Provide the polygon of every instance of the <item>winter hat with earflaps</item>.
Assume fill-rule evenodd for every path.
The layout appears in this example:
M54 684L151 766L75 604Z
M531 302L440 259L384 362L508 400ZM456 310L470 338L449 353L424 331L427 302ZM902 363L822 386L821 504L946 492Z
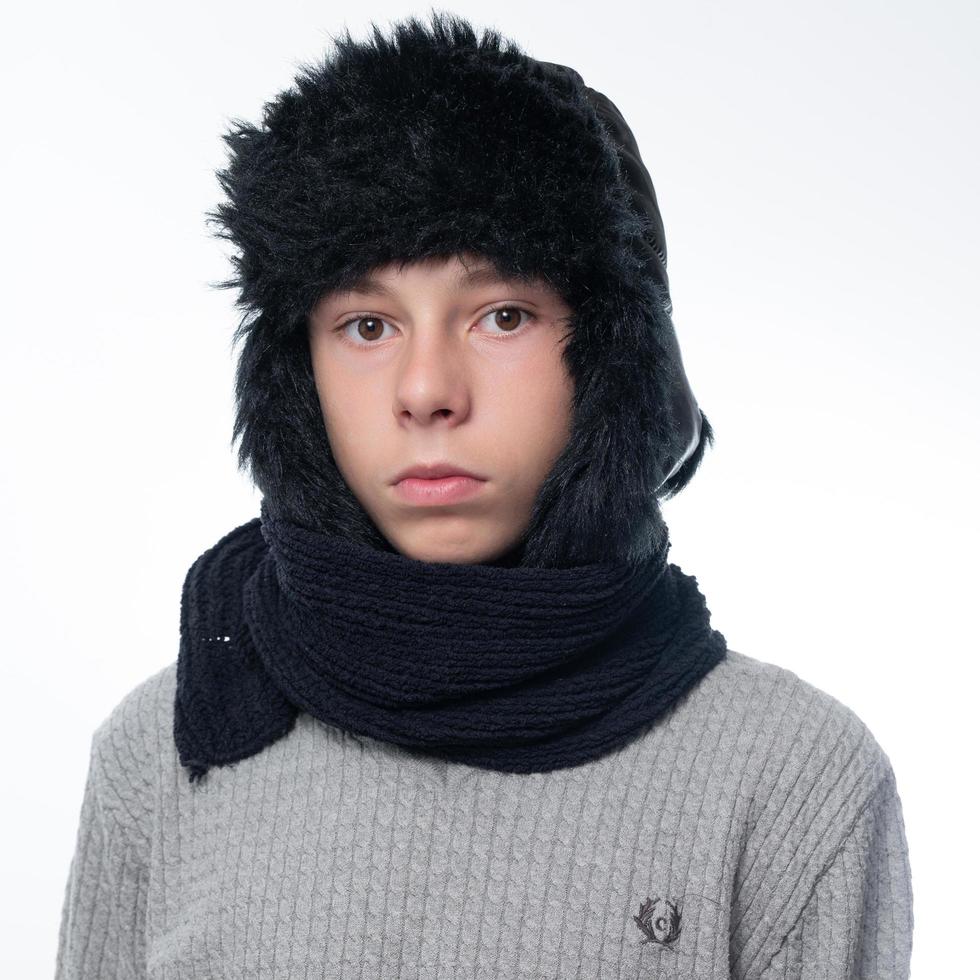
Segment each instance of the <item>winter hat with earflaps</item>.
M321 63L302 68L293 85L266 104L260 126L238 120L224 138L232 154L219 179L227 197L210 216L234 247L235 277L218 285L239 287L241 353L236 376L238 455L263 493L261 516L228 533L193 563L183 584L174 737L191 779L254 754L284 736L302 710L332 725L456 762L515 772L545 771L595 760L631 740L663 714L726 655L725 637L714 628L695 579L667 561L669 538L658 504L688 483L713 435L686 379L671 318L664 232L653 187L630 130L614 104L566 66L535 60L493 30L478 33L458 16L433 13L430 27L412 17L363 42L342 36ZM342 477L331 455L311 365L306 320L320 297L383 264L478 254L508 277L542 277L574 311L564 356L575 388L571 438L541 487L526 534L506 560L481 564L426 563L401 554L383 537Z
M307 317L321 295L391 261L477 252L508 274L541 276L560 293L575 313L564 357L577 387L572 437L541 488L517 564L536 567L642 556L655 550L665 531L658 505L689 482L713 433L688 384L671 318L664 229L653 186L630 129L613 103L568 67L535 60L494 31L477 32L459 16L433 14L431 30L414 18L395 25L389 39L375 25L371 42L344 35L318 65L304 67L291 87L266 104L261 126L238 120L225 136L231 159L218 178L228 198L209 214L219 236L233 242L236 276L216 285L239 288L241 351L237 369L234 438L240 438L239 463L248 468L272 515L391 550L336 468L323 423L306 336Z

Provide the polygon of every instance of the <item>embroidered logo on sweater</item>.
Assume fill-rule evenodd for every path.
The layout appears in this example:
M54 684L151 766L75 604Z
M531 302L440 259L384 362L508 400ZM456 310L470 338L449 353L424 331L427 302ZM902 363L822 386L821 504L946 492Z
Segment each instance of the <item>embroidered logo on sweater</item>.
M677 903L663 898L650 899L649 895L639 909L639 914L633 916L633 920L644 935L640 943L653 942L663 946L670 946L680 937L681 910Z

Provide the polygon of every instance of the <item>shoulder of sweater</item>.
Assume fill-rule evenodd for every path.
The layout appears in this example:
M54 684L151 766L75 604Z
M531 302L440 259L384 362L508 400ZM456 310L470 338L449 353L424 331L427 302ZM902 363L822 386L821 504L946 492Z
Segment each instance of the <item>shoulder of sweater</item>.
M176 659L152 674L132 688L118 701L94 732L98 740L113 742L124 741L134 757L156 748L158 739L166 727L173 723L173 700L176 690Z
M127 834L138 847L146 838L145 822L153 808L162 762L176 754L172 735L174 698L176 686L176 661L173 661L136 685L121 698L94 731L91 740L91 770L103 811L114 825Z
M720 731L731 753L729 773L743 806L738 830L737 857L731 926L736 957L732 976L765 976L754 966L770 962L811 901L820 881L842 852L856 875L864 862L878 859L867 852L868 827L900 812L891 762L879 742L854 709L787 668L736 653L728 662L709 693L713 710L730 718L730 722L711 716L705 727Z
M884 782L894 779L891 761L876 737L856 711L834 695L799 676L791 669L730 650L709 688L704 709L712 712L717 724L723 724L743 765L743 780L751 787L756 816L779 809L809 814L819 807L826 819L832 812L838 821L852 822ZM718 713L727 718L718 722Z

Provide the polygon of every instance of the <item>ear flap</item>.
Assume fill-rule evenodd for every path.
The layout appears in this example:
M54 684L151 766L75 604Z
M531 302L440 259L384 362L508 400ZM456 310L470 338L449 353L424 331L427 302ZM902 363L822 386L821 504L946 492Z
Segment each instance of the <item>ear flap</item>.
M702 423L706 421L697 403L684 369L675 331L671 327L667 340L667 349L674 368L675 382L671 391L671 412L673 417L675 445L679 453L674 464L666 474L657 492L660 497L671 481L700 448L703 455ZM671 496L680 490L685 480L666 495ZM688 480L696 467L696 462L688 475Z
M642 217L645 228L642 245L647 268L654 280L662 287L665 311L669 317L672 312L669 288L665 231L652 179L641 157L637 143L623 115L612 101L602 93L587 86L579 73L568 66L550 62L540 62L553 70L570 74L583 88L587 98L606 127L616 146L622 171L627 183L633 208ZM671 320L664 339L665 351L670 359L675 380L671 396L671 414L674 425L674 445L678 447L676 460L666 473L660 489L674 488L667 495L675 493L688 481L669 483L689 460L695 464L688 471L688 480L703 453L702 421L707 422L699 408L684 369L676 335ZM698 461L691 460L700 447Z

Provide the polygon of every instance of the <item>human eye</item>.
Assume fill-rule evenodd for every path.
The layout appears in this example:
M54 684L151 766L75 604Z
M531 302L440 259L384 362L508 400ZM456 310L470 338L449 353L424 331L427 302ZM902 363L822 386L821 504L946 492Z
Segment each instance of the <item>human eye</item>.
M520 314L524 314L528 321L536 318L534 314L524 308L514 305L500 305L491 309L481 318L481 322L491 317L493 325L501 328L501 332L494 334L496 337L522 333L526 330L527 321L521 322Z
M335 328L335 332L339 334L344 342L354 346L364 347L373 345L380 338L385 325L391 326L384 319L371 314L360 314L349 319ZM347 330L352 325L356 325L357 333L364 341L355 340ZM365 329L361 329L362 324L368 325Z

